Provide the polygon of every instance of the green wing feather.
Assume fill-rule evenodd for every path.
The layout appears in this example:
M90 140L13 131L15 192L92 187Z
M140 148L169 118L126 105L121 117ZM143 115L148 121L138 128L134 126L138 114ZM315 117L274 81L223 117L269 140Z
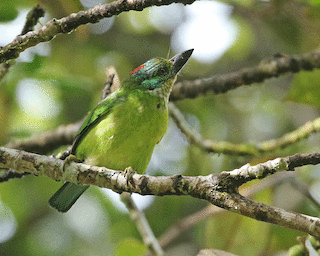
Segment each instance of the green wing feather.
M71 154L76 155L76 150L78 145L82 139L83 138L84 138L88 131L106 115L109 114L112 109L112 107L118 103L120 101L125 101L122 91L115 91L115 92L111 94L98 104L94 110L89 114L83 123L75 137L72 147L71 152Z
M126 99L122 96L122 92L116 91L109 96L100 103L87 117L76 135L72 148L71 153L72 154L76 155L76 151L77 147L88 131L106 115L110 113L113 106L120 101L124 101ZM90 186L85 186L74 184L75 183L66 182L49 200L49 204L60 212L65 212L69 210L76 201L86 190Z

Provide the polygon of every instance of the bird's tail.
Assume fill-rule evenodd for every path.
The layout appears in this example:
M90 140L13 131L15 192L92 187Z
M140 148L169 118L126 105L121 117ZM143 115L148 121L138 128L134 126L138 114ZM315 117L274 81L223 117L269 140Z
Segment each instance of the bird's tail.
M89 186L76 185L76 184L68 182L66 182L49 200L49 204L60 212L67 212L81 195L82 195Z

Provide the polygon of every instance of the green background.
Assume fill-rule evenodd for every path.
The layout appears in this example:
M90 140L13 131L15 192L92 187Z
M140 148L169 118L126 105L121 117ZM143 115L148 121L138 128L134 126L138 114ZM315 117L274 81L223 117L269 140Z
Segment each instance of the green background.
M91 25L82 26L69 34L60 35L50 42L51 53L46 56L35 55L31 62L19 62L13 66L0 85L0 142L4 145L10 141L53 129L61 125L78 121L98 103L106 77L104 73L106 66L114 65L122 81L133 68L156 56L166 57L170 47L171 33L163 34L149 23L150 8L140 12L123 13L116 17L110 30L100 35L91 33ZM120 210L114 202L97 188L91 188L67 214L61 214L50 208L46 202L61 184L47 178L28 176L21 179L11 180L0 185L0 233L3 237L0 246L0 255L141 255L146 249L134 224L126 213ZM195 99L187 99L176 102L177 107L183 112L188 122L207 139L237 143L258 142L279 137L316 118L319 114L320 72L316 70L311 72L301 72L270 79L260 84L245 86L221 95L206 94ZM191 59L177 80L190 80L224 74L257 65L263 59L278 53L291 55L305 53L318 49L320 33L320 1L248 1L220 1L233 7L231 18L238 27L237 37L233 45L215 62L204 64ZM217 248L241 255L278 255L297 243L296 236L305 234L253 220L225 211L202 220L175 240L166 249L168 255L195 255L202 248ZM190 144L171 120L167 134L157 149L148 170L152 174L164 174L205 175L238 168L248 162L254 164L278 157L298 153L319 152L319 136L316 134L290 147L255 158L209 154ZM145 211L154 233L158 237L183 218L198 211L207 206L207 202L188 197L167 196L155 198ZM1 1L0 3L0 27L13 21L23 8L30 9L39 3L46 9L46 18L39 21L44 25L49 18L61 18L84 9L79 1L21 1ZM317 217L320 210L287 183L283 182L258 193L253 198L258 201ZM297 168L296 177L310 186L315 193L319 193L319 166ZM25 102L29 104L39 99L43 101L44 111L37 112L36 107L27 108ZM216 24L207 24L207 34ZM28 88L23 90L22 83L27 81ZM188 15L181 4L183 14ZM58 153L62 148L51 153Z

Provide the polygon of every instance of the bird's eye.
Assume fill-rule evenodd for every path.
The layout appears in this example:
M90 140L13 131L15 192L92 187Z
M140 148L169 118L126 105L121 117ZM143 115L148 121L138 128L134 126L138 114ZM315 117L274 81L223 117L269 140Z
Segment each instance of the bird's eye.
M163 76L167 74L167 69L163 68L160 68L158 72L159 77L160 76Z

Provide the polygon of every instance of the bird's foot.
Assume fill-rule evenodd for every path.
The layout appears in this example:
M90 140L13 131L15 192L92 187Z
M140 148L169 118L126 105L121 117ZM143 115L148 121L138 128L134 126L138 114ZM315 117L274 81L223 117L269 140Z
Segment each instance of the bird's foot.
M80 163L83 161L81 161L78 159L77 159L75 155L71 154L70 154L65 158L64 162L65 160L65 165L68 164L70 164L72 162Z
M65 169L66 166L71 164L73 162L79 163L83 162L81 161L78 159L77 159L75 155L70 154L65 158L64 163L63 169Z
M61 152L57 154L56 158L59 159L64 160L68 157L69 157L71 153L69 152L71 151L67 150L62 152Z
M56 155L51 155L51 157L58 159L65 160L70 154L71 156L71 146L70 146L67 148L68 149L59 153L55 156Z
M124 172L127 183L127 185L128 187L130 183L133 187L135 187L135 183L133 177L135 173L136 175L136 172L131 168L133 167L127 167Z

